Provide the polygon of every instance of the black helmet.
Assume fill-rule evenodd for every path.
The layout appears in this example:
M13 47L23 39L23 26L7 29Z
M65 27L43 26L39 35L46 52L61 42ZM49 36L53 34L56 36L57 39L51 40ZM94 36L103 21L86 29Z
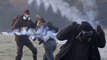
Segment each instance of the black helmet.
M93 29L94 28L90 25L91 24L86 21L82 21L84 22L81 22L80 29L83 31L92 31Z

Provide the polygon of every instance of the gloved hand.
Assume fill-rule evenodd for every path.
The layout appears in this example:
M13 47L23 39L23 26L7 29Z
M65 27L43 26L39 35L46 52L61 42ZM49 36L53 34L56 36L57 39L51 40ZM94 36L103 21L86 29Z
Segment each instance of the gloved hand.
M97 34L101 36L104 36L105 34L103 30L99 24L96 29Z
M45 42L44 41L42 38L38 38L39 42L39 45Z

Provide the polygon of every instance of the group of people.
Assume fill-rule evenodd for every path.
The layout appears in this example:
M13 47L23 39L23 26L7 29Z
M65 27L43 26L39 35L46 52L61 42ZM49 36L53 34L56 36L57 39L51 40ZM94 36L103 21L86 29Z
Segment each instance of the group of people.
M21 15L16 16L12 21L12 34L16 35L15 36L15 39L17 47L17 53L16 60L21 60L23 53L23 47L26 46L32 51L33 55L33 60L37 60L37 48L32 44L31 40L36 41L34 40L38 40L39 42L39 44L43 44L43 45L45 52L43 58L43 60L101 60L100 58L100 54L98 48L98 47L102 48L104 47L106 43L105 34L100 25L99 24L95 30L89 23L85 21L81 22L81 24L80 24L76 22L72 22L72 24L66 28L59 31L58 31L59 29L51 23L50 22L46 22L44 18L37 16L35 20L36 20L34 24L30 17L30 13L29 10L25 10L23 14ZM54 57L53 51L54 52L57 46L57 44L55 38L57 38L59 40L64 41L62 40L67 40L67 42L63 45L60 47L60 52L59 50L58 54ZM3 32L2 34L4 34Z
M46 22L45 19L39 16L36 16L35 23L31 20L30 15L30 13L28 9L27 10L26 9L22 15L19 15L13 18L12 23L12 32L6 33L8 32L2 32L3 35L15 35L15 39L17 47L17 53L16 60L21 60L23 53L23 47L25 46L27 47L32 51L33 55L33 60L37 60L37 48L33 45L31 41L34 40L32 41L38 40L39 42L39 44L43 44L43 45L45 52L43 58L43 60L54 60L54 56L53 53L56 48L56 43L57 45L55 38L56 35L58 31L58 28L55 26L50 22Z

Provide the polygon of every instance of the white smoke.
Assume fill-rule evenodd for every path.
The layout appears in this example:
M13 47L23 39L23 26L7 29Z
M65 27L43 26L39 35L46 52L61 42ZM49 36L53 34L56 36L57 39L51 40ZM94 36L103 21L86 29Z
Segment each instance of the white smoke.
M92 25L96 25L100 23L99 22L95 20L97 16L97 7L96 0L79 0L83 5L84 11L88 20Z
M28 0L28 4L31 4L33 1L34 0Z
M80 12L78 8L74 5L73 6L69 6L69 3L66 2L62 0L34 0L37 2L38 8L43 2L45 6L45 10L46 10L50 7L48 6L51 6L55 14L56 12L57 14L58 9L61 13L61 15L66 17L67 18L69 19L67 20L74 21L75 21L79 23L82 21L87 21L91 23L93 24L91 25L95 25L96 24L95 21L97 14L97 10L96 12L97 9L96 0L77 0L83 4L83 9L85 14L83 16L82 12ZM34 2L32 0L30 1Z

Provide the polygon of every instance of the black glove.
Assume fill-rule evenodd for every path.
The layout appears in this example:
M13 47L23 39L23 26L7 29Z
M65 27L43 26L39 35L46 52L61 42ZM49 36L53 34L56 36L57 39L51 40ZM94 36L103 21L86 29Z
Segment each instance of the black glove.
M103 30L99 24L96 29L98 35L102 36L106 35L105 34Z
M39 42L39 45L45 42L44 41L42 38L38 38Z
M34 38L33 41L36 41L36 38Z

